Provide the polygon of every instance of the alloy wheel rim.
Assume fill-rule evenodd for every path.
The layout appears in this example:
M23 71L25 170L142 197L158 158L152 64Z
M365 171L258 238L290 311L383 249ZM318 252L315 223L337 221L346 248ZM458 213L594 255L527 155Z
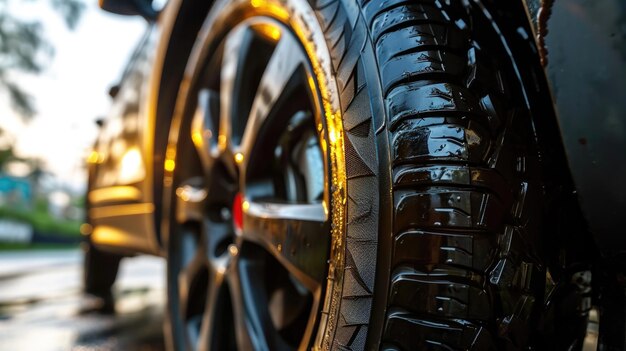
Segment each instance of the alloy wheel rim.
M190 129L190 139L195 155L186 155L184 164L195 164L196 172L190 172L176 187L175 205L179 255L177 289L179 313L189 348L289 349L306 347L311 340L326 279L330 234L328 157L321 146L325 141L324 130L319 122L318 92L306 54L294 35L283 25L268 18L260 17L246 20L228 32L218 50L206 63L197 87L193 89L196 106Z

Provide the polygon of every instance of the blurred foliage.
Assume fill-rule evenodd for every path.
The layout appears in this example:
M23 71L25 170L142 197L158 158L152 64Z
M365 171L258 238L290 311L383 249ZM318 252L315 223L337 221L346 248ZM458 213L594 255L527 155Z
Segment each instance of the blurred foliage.
M38 20L25 20L11 14L8 10L12 2L23 1L21 0L0 0L0 89L7 95L13 109L25 119L32 117L36 113L33 98L19 84L10 77L10 72L15 71L27 73L39 73L45 68L41 58L53 56L53 49L44 36L42 23ZM47 0L50 4L63 19L68 28L74 29L85 7L84 3L80 0ZM44 0L31 0L35 2Z
M2 170L7 163L15 159L15 155L12 146L9 146L5 149L0 149L0 170Z
M18 251L33 250L68 249L72 249L76 248L77 244L64 244L58 243L60 244L42 243L8 243L0 242L0 251Z
M53 217L49 214L46 201L39 199L32 210L17 209L8 207L0 207L0 218L11 219L31 224L35 231L45 234L76 237L80 235L80 221L61 220Z
M14 141L11 136L7 134L7 132L0 128L0 140L4 141L0 146L0 171L4 170L5 165L12 161L16 159L16 156L14 152L13 145Z
M12 136L7 134L7 132L0 128L0 139L6 136L6 143L0 143L0 172L4 171L6 166L11 162L21 162L26 164L30 170L28 177L37 184L41 178L46 172L44 168L44 162L38 158L26 158L20 157L15 154L13 143L14 143Z

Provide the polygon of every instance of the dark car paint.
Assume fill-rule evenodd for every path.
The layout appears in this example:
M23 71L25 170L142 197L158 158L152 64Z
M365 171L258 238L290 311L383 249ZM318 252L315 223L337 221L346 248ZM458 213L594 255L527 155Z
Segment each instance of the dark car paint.
M525 0L539 47L543 51L546 76L550 85L563 143L583 214L596 243L605 255L614 256L626 251L626 235L621 217L626 209L626 161L626 58L626 0Z

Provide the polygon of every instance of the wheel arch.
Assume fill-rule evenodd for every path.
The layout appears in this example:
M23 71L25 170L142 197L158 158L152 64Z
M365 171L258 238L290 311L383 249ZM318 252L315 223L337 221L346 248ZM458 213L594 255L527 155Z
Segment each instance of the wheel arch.
M560 124L560 119L551 79L543 64L541 44L535 34L534 22L527 6L528 0L501 2L493 0L476 0L483 3L494 16L499 16L496 20L508 46L526 95L527 104L530 111L542 169L542 177L544 184L544 190L550 202L545 206L548 212L544 216L551 219L543 231L547 233L553 233L550 243L550 249L559 248L569 252L571 261L583 261L588 262L594 260L599 250L594 240L580 204L573 173Z
M543 63L543 68L552 92L559 130L576 193L576 201L595 242L604 256L624 264L626 260L626 236L622 235L623 229L622 213L626 208L626 189L623 185L623 180L626 176L626 168L619 156L626 147L626 120L623 116L626 111L626 101L624 97L626 84L622 78L626 73L626 57L623 53L626 48L626 41L620 31L626 11L623 1L588 2L576 0L553 0L549 1L523 0L529 14Z

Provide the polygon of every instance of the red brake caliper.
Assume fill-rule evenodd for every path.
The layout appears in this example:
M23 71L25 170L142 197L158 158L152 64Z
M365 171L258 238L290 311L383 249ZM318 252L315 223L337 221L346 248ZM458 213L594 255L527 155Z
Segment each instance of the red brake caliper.
M233 205L232 204L233 221L236 229L238 230L242 230L243 224L243 219L242 204L243 200L241 194L242 193L237 193L234 198Z

